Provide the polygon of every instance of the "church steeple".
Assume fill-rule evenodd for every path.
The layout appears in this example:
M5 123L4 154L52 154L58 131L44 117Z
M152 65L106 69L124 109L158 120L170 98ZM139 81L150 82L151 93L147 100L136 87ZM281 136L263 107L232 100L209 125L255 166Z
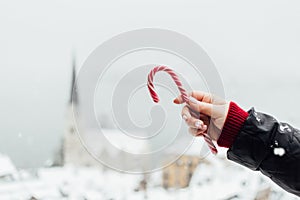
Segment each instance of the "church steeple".
M72 59L72 78L70 94L69 104L73 104L72 103L77 105L78 103L78 92L76 84L76 58L74 53L73 52Z

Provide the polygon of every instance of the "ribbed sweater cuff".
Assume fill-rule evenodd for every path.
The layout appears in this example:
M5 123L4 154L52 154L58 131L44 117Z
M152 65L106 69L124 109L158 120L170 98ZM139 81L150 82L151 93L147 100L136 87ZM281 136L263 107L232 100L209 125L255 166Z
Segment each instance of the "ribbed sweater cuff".
M238 106L236 103L232 102L230 102L228 113L220 136L217 142L218 145L222 147L225 147L230 148L233 143L235 139L242 127L249 114Z

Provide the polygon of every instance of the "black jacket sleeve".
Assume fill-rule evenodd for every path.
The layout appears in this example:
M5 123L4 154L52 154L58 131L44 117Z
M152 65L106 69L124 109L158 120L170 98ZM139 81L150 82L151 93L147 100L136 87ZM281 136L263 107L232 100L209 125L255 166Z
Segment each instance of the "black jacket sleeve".
M271 179L285 190L298 196L300 196L300 131L285 123L281 123L269 115L257 112L253 109L251 109L247 118L232 145L227 152L228 159L238 163L253 170L258 170Z

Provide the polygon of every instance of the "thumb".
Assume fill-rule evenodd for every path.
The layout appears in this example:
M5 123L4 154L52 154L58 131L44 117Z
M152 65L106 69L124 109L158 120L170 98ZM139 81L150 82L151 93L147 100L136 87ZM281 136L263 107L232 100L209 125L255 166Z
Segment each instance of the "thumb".
M214 111L213 106L211 103L207 103L205 102L199 101L193 98L190 98L189 104L191 108L192 109L196 111L197 112L202 113L208 116L212 116Z

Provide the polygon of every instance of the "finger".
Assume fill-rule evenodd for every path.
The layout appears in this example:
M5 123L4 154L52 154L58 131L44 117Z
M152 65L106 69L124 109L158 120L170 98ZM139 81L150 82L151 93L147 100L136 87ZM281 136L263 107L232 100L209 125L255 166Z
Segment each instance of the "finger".
M182 117L185 121L189 127L200 129L202 130L204 125L203 121L202 121L199 119L195 118L191 115L189 107L187 105L183 107L182 112Z
M190 117L184 117L185 119L185 121L189 127L200 129L203 129L204 122L198 118L193 117L193 114L192 116L189 109L186 105L183 109L183 116L189 116L184 113L190 113L190 115L189 115Z
M194 100L189 102L189 105L191 109L197 112L202 113L208 116L213 116L211 115L215 114L213 109L213 104L199 101L195 100Z
M191 109L189 105L187 105L189 109L190 115L191 113L192 118L198 119L204 123L205 125L209 125L210 123L210 118L209 116L199 112L195 111L192 109Z
M190 96L196 99L196 100L208 103L212 103L213 101L213 96L209 93L201 91L191 91L193 92L189 93L189 97Z
M181 95L179 96L173 100L173 103L177 104L181 104L184 103L182 98Z
M194 110L188 105L187 105L189 109L191 116L197 119L202 119L200 117L201 113Z
M185 105L182 110L181 115L184 120L187 121L191 118L191 114L187 105Z
M210 103L213 101L212 95L208 93L200 91L193 91L189 93L189 96L195 98L196 100L205 102ZM184 102L181 95L180 95L172 101L176 104L180 104L184 103Z
M202 113L201 112L200 116L199 120L200 118L201 122L202 120L205 125L209 125L210 123L210 119L212 119L208 116Z
M206 130L201 130L193 128L189 128L188 130L191 135L196 136L194 137L200 136L204 134ZM206 128L207 130L207 127Z

